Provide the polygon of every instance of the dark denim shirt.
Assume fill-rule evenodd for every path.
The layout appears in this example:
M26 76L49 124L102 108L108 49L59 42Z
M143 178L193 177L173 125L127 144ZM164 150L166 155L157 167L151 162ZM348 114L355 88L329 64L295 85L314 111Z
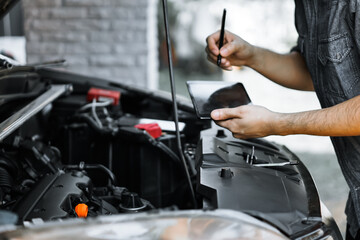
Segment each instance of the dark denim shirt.
M299 36L297 45L293 50L299 51L305 59L313 81L316 93L323 108L330 107L345 101L360 94L360 0L295 0L296 7L295 12L295 23ZM353 137L333 137L331 138L341 169L350 188L350 193L346 208L346 212L351 234L354 236L360 225L360 136Z

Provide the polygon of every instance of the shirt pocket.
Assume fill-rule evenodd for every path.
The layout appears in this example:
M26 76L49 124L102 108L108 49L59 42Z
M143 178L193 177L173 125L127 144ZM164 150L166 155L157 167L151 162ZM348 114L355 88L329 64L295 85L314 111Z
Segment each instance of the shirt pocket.
M322 78L321 80L323 84L324 91L330 94L342 97L346 99L351 98L359 94L360 94L360 85L359 81L360 77L360 66L358 53L354 50L352 41L348 36L348 34L340 34L319 41L318 48L318 58L321 63L320 69Z

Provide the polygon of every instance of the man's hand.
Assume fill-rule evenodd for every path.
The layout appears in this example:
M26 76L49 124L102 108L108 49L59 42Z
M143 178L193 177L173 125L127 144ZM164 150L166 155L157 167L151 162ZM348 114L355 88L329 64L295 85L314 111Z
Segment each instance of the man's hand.
M219 109L212 111L211 116L217 125L221 126L230 130L235 138L240 138L244 139L251 138L257 138L266 136L276 134L276 123L278 118L280 114L272 112L264 107L253 105L244 105L234 108L229 108Z
M207 37L207 45L206 47L207 57L209 61L215 64L217 63L217 56L220 54L222 58L220 67L226 70L232 70L232 66L247 66L255 70L274 82L286 87L294 89L310 91L314 90L314 89L310 74L303 58L299 52L293 52L285 54L278 54L273 52L250 44L238 36L228 31L225 31L224 38L224 46L220 49L218 48L220 36L220 30Z
M227 108L214 110L211 114L212 119L220 126L224 127L231 131L236 138L253 138L262 137L270 135L279 135L302 134L325 136L360 136L360 95L351 99L331 107L322 109L295 113L275 113L261 106L249 105L245 105L234 108Z
M228 31L225 31L224 40L224 46L220 49L218 48L220 36L220 30L207 37L206 42L207 40L207 48L206 46L207 57L209 61L215 64L217 63L217 56L220 54L222 57L221 63L221 67L226 70L232 70L232 66L241 66L245 65L250 66L254 53L255 48L251 45L238 36Z

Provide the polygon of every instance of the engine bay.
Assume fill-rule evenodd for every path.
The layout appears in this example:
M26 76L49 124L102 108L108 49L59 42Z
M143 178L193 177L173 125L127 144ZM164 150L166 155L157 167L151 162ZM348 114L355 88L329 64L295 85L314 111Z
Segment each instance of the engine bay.
M179 100L179 128L186 169L182 163L178 150L170 96L160 92L141 89L109 81L101 80L53 69L15 69L2 78L2 83L5 87L2 93L0 135L0 210L12 213L14 217L8 217L4 224L27 225L39 222L61 221L69 219L140 213L177 212L185 210L212 211L218 209L228 209L247 214L272 226L286 236L296 238L322 229L322 236L338 234L338 230L332 230L322 217L318 193L310 174L299 158L284 146L261 139L242 140L234 138L231 133L213 125L210 120L199 120L189 100ZM190 178L191 187L195 190L195 200L191 194L187 173ZM14 80L18 83L14 89Z
M176 151L174 124L169 117L169 111L164 104L142 99L137 96L118 91L110 91L118 96L117 100L106 98L106 95L91 96L88 87L85 91L78 89L48 104L37 114L25 122L1 143L0 180L2 209L9 210L17 214L19 218L19 223L37 218L48 220L61 218L78 217L75 209L78 204L86 204L88 208L88 216L93 216L138 212L161 208L189 209L193 207L189 198L183 169ZM197 123L191 124L185 113L181 125L185 152L192 179L195 180L194 148L200 131ZM18 77L24 81L24 86L36 85L51 86L36 77L37 84L22 75ZM19 104L20 99L15 98L7 104ZM155 138L150 134L155 131L159 132ZM96 89L105 92L110 90ZM29 87L30 93L34 89ZM151 126L153 130L145 128Z

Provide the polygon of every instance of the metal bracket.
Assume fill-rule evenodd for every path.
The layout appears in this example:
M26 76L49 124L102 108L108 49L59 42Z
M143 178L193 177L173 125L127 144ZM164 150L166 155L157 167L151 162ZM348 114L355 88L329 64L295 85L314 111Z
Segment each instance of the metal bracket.
M11 116L0 124L0 142L2 141L9 135L22 125L22 124L35 115L52 102L63 94L68 93L72 91L72 85L51 85L50 89L41 95L24 107Z

